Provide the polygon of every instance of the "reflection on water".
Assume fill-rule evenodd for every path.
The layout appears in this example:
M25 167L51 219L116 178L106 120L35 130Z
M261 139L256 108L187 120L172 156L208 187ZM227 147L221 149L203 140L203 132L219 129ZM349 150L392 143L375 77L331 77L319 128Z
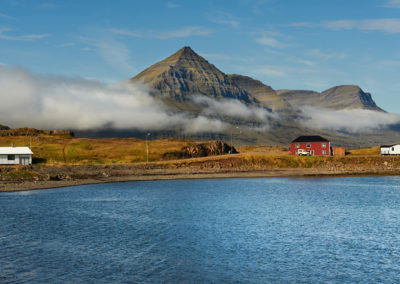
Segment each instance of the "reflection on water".
M7 193L0 193L0 283L31 282L114 282L187 282L248 282L252 283L279 282L346 282L393 283L400 282L400 198L399 177L367 177L363 178L284 179L234 179L137 182L94 185L38 191Z

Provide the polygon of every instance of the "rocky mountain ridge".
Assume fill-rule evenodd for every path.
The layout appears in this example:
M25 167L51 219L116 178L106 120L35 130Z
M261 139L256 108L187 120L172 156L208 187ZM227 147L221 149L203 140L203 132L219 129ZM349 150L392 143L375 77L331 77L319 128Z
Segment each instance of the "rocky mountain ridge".
M132 82L138 81L149 85L160 92L157 95L163 98L173 99L178 102L182 102L190 100L189 96L193 94L201 94L217 98L230 98L237 99L246 103L255 103L255 100L244 90L233 84L229 77L196 53L189 47L184 47L174 54L159 62L151 66L129 80Z
M236 74L226 74L191 49L187 46L179 50L174 54L161 61L154 64L130 79L130 82L139 82L147 84L153 88L155 96L159 97L171 106L179 106L178 109L192 108L190 104L190 96L200 94L216 99L226 98L239 100L244 103L265 107L276 112L284 112L293 114L298 107L307 106L335 109L367 109L379 111L384 111L376 105L370 93L364 92L359 86L350 85L335 86L320 93L306 90L276 90L260 81L247 76Z
M321 108L325 108L338 110L343 109L365 109L377 111L384 111L379 107L377 106L370 93L364 92L359 86L353 85L342 85L340 86L336 86L319 93L314 91L302 90L278 90L277 93L279 95L293 106L311 106Z

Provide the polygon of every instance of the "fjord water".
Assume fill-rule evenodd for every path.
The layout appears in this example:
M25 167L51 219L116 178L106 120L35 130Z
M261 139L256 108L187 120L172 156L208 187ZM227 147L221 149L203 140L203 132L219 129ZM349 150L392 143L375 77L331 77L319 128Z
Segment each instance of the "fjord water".
M92 185L55 189L0 194L0 283L46 282L95 283L160 283L196 283L213 282L280 283L284 282L395 283L400 281L400 177L364 177L359 178L301 179L248 179L192 180L137 182Z

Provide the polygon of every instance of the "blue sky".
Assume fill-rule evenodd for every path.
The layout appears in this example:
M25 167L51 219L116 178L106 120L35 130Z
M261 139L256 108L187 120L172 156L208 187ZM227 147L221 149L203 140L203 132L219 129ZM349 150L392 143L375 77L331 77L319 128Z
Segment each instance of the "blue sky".
M256 0L208 1L50 1L0 0L0 64L6 66L19 66L38 74L88 78L111 83L129 78L154 63L170 55L184 46L190 46L225 73L237 73L254 77L277 89L308 89L322 91L335 85L356 84L366 91L371 92L378 105L391 112L400 113L400 102L397 97L400 87L399 73L400 65L400 0L340 0L332 1L310 0L298 1Z

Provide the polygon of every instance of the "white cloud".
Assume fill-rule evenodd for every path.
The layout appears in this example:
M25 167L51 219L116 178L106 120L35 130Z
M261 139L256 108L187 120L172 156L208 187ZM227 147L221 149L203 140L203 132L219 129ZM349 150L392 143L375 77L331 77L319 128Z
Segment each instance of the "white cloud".
M166 3L167 8L172 9L178 8L181 7L180 5L172 2L167 2L167 5Z
M391 8L400 8L400 0L391 0L387 1L384 5L384 7Z
M229 124L228 124L216 119L211 119L204 116L199 116L195 118L190 120L190 122L185 124L183 128L185 133L214 132L219 132L229 127Z
M334 30L347 30L356 29L366 31L375 31L382 32L390 34L396 33L400 33L400 18L381 18L379 19L375 19L353 20L340 20L328 21L321 23L301 22L288 25L294 27L319 28L324 28ZM395 2L393 2L393 8ZM400 3L400 1L395 1Z
M201 95L194 95L190 98L196 103L205 106L203 110L203 115L219 115L246 119L249 118L255 118L263 122L267 122L269 118L278 118L277 114L271 112L264 108L252 106L248 106L238 100L232 99L223 99L217 100Z
M345 53L335 52L328 52L322 51L319 49L311 49L304 53L308 56L318 59L322 60L337 59L342 59L346 58L347 55Z
M290 62L294 63L308 66L311 66L315 65L315 62L308 60L300 58L294 57L287 57L287 60Z
M191 27L187 27L175 30L163 32L159 33L156 37L162 39L182 38L186 37L195 36L206 36L212 34L212 30L206 28L195 26L189 26Z
M11 31L13 29L5 28L0 28L0 39L8 40L21 41L28 41L46 38L46 37L50 36L47 34L34 34L16 35L9 35L4 33Z
M210 17L209 21L215 23L223 25L231 26L231 27L235 28L239 27L240 23L237 19L235 19L233 15L228 13L216 13L216 14L211 17Z
M297 22L289 24L290 27L313 27L314 25L313 23L307 22Z
M286 67L282 66L267 65L264 65L260 66L256 66L252 68L252 72L256 74L267 76L270 76L279 77L287 75L287 71L288 71Z
M350 132L369 131L386 127L390 125L400 123L400 115L396 114L374 111L373 110L357 109L331 110L333 109L316 108L309 106L301 107L301 109L306 118L301 121L301 122L305 127L321 129L341 130L352 131Z
M400 60L396 60L397 59L393 60L383 60L379 62L380 65L390 67L400 67Z
M228 25L233 27L236 28L238 27L240 23L238 21L230 19L214 19L216 20L212 20L212 22L224 25Z
M185 113L174 113L164 105L149 95L149 90L146 86L139 84L123 83L115 85L107 85L94 81L82 79L48 76L41 76L35 75L24 69L0 67L0 85L3 102L0 106L0 120L2 124L14 127L22 127L26 126L45 129L94 129L106 126L121 129L158 130L174 129L180 127L188 132L211 132L220 131L229 125L220 121L202 116L195 117Z
M135 67L133 66L129 48L123 43L112 38L103 38L99 40L93 39L88 41L95 46L97 51L102 59L106 61L109 65L122 74L131 74L135 72ZM84 49L83 49L85 51L89 51Z
M62 44L61 44L56 47L60 47L63 48L68 47L74 46L77 45L73 42L67 42Z
M113 28L114 29L110 29L110 33L111 32L114 34L127 36L132 37L142 37L142 36L141 32L134 30L121 29L117 29Z
M124 29L113 28L108 30L110 32L115 35L119 35L138 38L149 38L164 39L183 38L193 36L206 36L212 34L213 30L205 28L196 26L191 26L175 30L159 32L153 30L143 31Z
M329 29L335 30L350 29L357 29L367 31L378 31L386 33L400 33L400 19L394 18L386 18L384 19L377 19L355 20L345 20L329 21L324 23L323 26Z
M284 48L288 45L280 41L275 38L270 36L265 36L265 35L261 37L256 39L256 42L264 46L266 46L276 48Z
M14 19L14 18L2 13L0 13L0 18L10 19Z

